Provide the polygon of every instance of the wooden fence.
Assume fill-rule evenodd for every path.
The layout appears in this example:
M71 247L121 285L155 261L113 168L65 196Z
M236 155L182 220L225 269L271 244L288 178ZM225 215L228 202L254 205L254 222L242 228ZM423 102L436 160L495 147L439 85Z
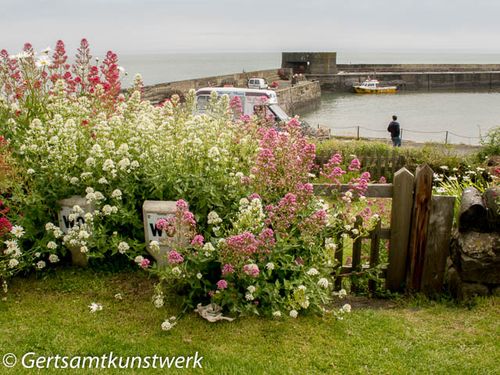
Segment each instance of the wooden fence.
M415 176L404 167L395 172L392 184L369 184L366 194L366 198L392 198L390 227L382 227L380 222L368 236L355 238L352 245L352 264L343 264L343 244L336 249L336 258L340 263L340 273L341 277L351 277L351 290L357 291L356 276L370 270L381 271L379 276L385 279L385 287L392 291L422 291L429 294L438 293L442 290L446 259L449 252L449 245L453 220L454 196L432 196L432 187L433 171L429 166L425 165L417 168ZM315 195L329 196L333 190L348 191L349 185L334 186L327 184L315 184ZM389 240L388 262L386 267L380 267L380 240ZM370 240L369 262L362 263L362 240ZM371 291L375 291L376 285L374 280L370 280L368 286ZM354 226L362 225L359 217ZM336 287L340 287L340 277Z
M405 156L400 154L396 149L388 150L369 150L361 152L358 152L358 159L360 160L363 171L369 171L371 175L372 180L377 181L382 177L386 178L388 181L392 181L395 172L404 167L407 163ZM331 154L325 154L323 155L319 155L317 160L318 164L325 164L331 156ZM344 155L345 159L348 155Z

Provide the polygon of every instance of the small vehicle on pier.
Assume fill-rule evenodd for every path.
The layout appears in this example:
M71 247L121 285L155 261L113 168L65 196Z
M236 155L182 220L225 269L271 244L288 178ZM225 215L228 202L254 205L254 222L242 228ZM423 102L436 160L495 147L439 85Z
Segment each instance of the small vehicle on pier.
M397 86L381 86L378 80L373 79L369 79L358 85L354 85L353 88L356 93L376 94L385 93L397 93Z
M266 118L273 116L276 122L286 122L291 119L278 104L278 99L275 91L270 90L254 89L230 87L207 87L196 90L196 107L198 113L204 113L209 102L212 92L216 92L217 96L228 95L229 99L239 98L242 108L242 115L257 115Z

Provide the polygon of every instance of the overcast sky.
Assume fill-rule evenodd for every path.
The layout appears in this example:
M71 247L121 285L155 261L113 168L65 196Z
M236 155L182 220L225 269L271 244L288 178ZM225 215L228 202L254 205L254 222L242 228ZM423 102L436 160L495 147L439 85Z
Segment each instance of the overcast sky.
M0 48L5 48L12 53L18 51L27 40L39 49L54 45L56 40L63 39L70 50L74 50L82 37L86 37L97 54L110 49L122 54L145 53L184 52L330 51L346 50L359 51L409 51L433 50L442 52L469 51L492 53L500 53L500 0L260 0L8 0L0 0Z

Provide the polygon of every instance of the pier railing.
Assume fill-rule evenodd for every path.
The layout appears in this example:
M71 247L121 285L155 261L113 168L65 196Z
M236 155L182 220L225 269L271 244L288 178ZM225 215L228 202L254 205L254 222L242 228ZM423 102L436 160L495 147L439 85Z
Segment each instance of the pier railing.
M318 129L323 129L322 138L329 138L339 136L348 136L358 140L362 138L374 138L374 132L376 138L383 138L382 137L382 133L388 140L389 134L386 130L380 129L372 129L360 126L333 127L331 128L321 127L318 125ZM423 131L405 128L401 128L401 136L402 140L406 139L407 134L434 134L436 138L439 134L441 141L430 141L439 143L448 144L457 143L452 141L456 138L459 143L467 142L470 145L478 145L482 137L480 137L461 135L449 130L435 131ZM408 140L412 141L414 140L408 139Z

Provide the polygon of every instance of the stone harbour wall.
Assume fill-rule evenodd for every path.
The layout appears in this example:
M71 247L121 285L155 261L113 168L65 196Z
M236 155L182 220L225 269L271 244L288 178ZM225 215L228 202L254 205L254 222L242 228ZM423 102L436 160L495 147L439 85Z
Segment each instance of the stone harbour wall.
M221 87L225 85L231 85L237 87L247 87L248 79L253 77L264 78L270 84L271 82L279 80L278 69L272 69L268 70L264 70L247 72L224 75L199 78L188 80L169 82L144 87L144 99L148 100L155 104L161 102L175 94L179 94L183 95L192 89L196 90L203 87Z

